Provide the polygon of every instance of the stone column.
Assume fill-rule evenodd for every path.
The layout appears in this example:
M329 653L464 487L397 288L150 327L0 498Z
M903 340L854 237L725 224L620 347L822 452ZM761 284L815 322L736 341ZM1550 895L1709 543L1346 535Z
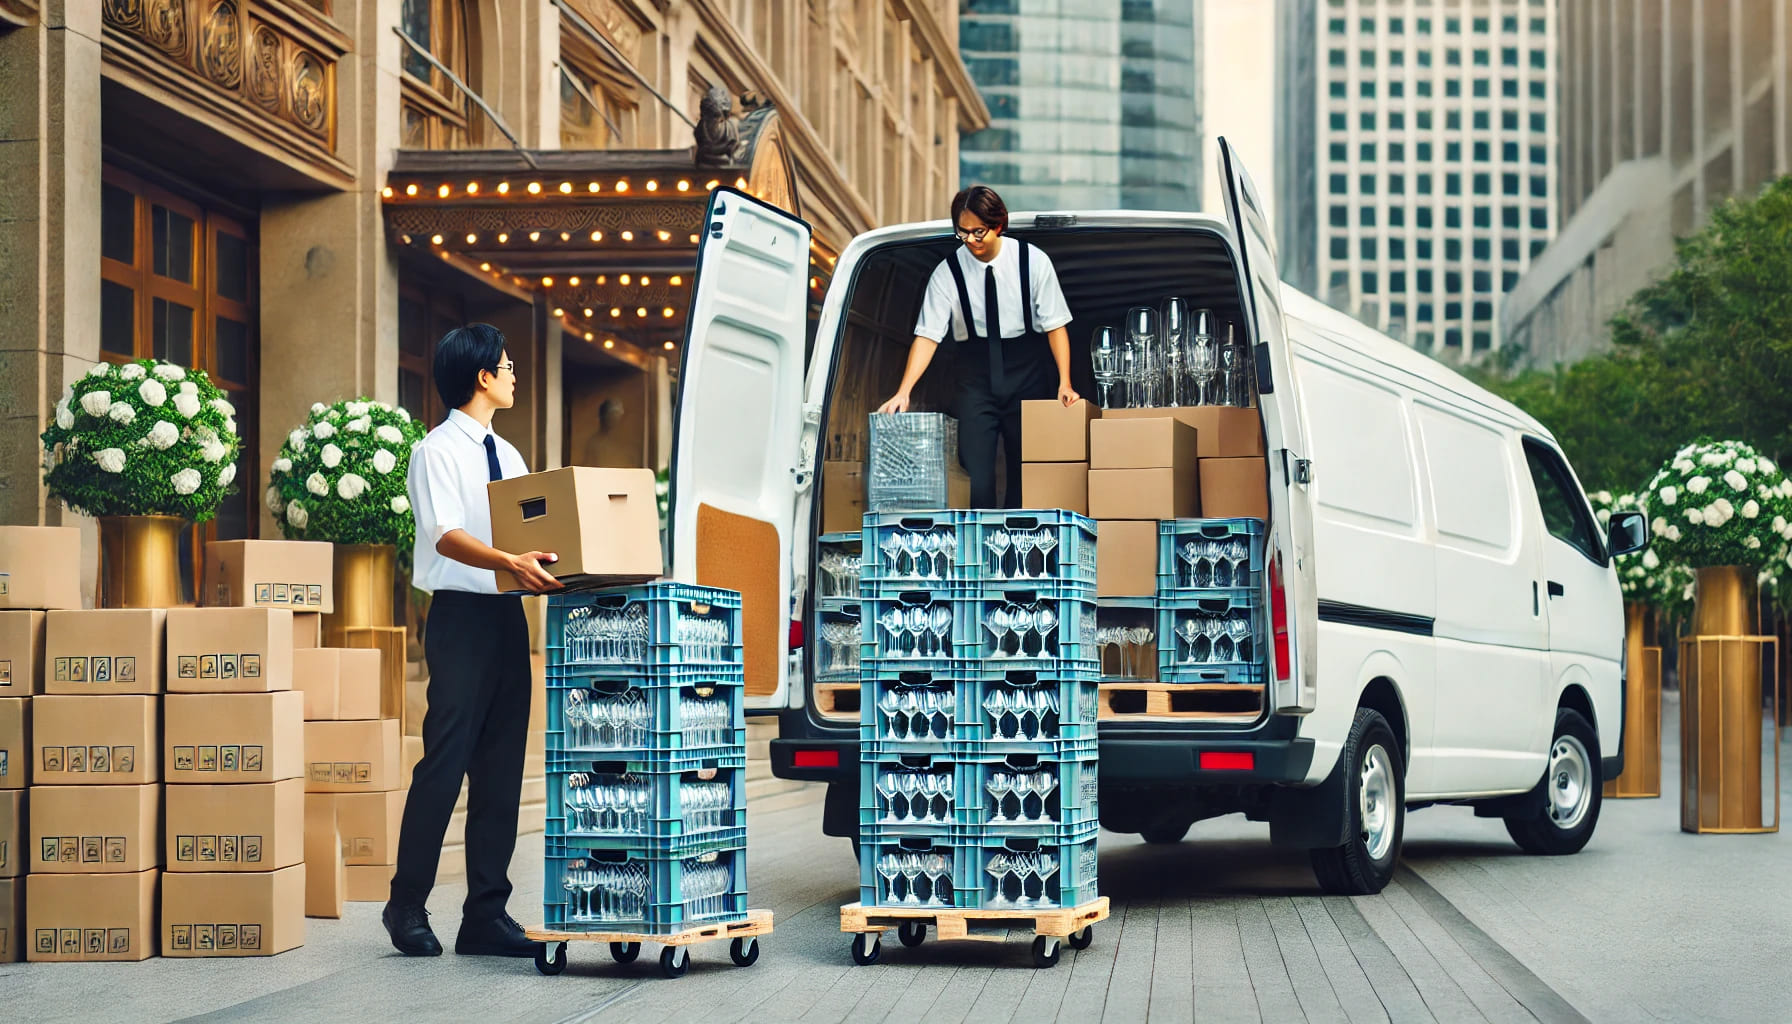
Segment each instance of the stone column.
M349 190L321 195L270 194L265 198L260 221L261 433L260 463L264 470L274 460L287 433L305 418L312 403L365 396L393 403L397 397L397 262L387 246L380 193L400 142L401 42L391 30L400 9L392 0L336 0L333 16L355 41L337 69L338 155L355 169L358 178ZM281 536L264 509L261 536Z
M98 359L99 349L101 157L100 112L101 13L96 3L47 0L36 24L0 31L0 182L0 342L0 467L0 524L82 524L91 532L91 523L48 498L41 480L40 434L65 387ZM92 586L98 541L88 536L82 576Z

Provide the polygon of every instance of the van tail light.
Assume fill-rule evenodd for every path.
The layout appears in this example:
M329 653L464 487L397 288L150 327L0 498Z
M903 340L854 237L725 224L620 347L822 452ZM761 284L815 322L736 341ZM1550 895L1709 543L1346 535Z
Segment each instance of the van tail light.
M840 756L838 750L798 750L793 753L792 766L796 768L838 768L840 764Z
M1286 594L1280 560L1272 556L1269 565L1271 626L1273 643L1275 678L1284 682L1291 677L1291 656Z
M804 648L805 636L805 628L801 619L793 619L789 621L788 640L788 646L790 650L798 650Z
M1220 751L1202 751L1199 756L1199 769L1204 770L1218 770L1249 771L1254 770L1254 753L1249 751L1240 752Z

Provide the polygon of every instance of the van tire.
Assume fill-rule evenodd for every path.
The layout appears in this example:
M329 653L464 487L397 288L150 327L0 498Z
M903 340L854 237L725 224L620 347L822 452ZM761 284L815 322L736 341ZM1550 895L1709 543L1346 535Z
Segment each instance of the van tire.
M1155 826L1140 833L1142 839L1145 843L1155 845L1173 845L1181 843L1190 830L1193 822L1189 823Z
M1533 790L1518 800L1518 809L1503 818L1507 831L1520 848L1531 854L1553 856L1575 854L1585 847L1595 830L1602 803L1601 763L1597 734L1583 715L1573 709L1558 708L1545 773Z
M1390 881L1400 852L1404 825L1404 764L1398 739L1382 714L1370 708L1358 708L1336 770L1344 771L1344 816L1348 840L1340 846L1310 850L1311 861L1317 880L1327 893L1339 895L1372 895L1380 892ZM1364 785L1369 780L1374 788L1365 801ZM1372 849L1371 840L1381 850Z

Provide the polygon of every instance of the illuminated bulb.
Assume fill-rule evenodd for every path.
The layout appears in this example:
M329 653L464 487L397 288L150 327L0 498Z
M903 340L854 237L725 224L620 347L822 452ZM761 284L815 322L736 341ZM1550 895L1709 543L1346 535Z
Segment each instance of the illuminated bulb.
M595 280L596 285L603 285L607 283L607 276L600 274Z
M408 197L417 195L418 191L416 184L412 183L412 184L407 185L405 190Z
M742 177L736 180L735 186L737 189L746 190L747 186L747 181Z
M570 233L566 232L560 232L560 239L562 242L566 242L570 241Z
M545 276L541 278L541 283L543 287L552 287L554 283L554 279L550 276Z
M480 265L480 269L485 272L490 272L492 268L490 262L482 262Z
M632 242L634 239L634 233L629 230L622 231L621 238L625 241Z
M675 347L675 342L671 340L667 340L664 344L664 348L667 350L673 350Z
M621 315L621 311L619 307L612 307L609 312L612 318L619 318Z
M541 186L539 182L531 182L527 187L528 192L533 195L535 194L539 194L541 190Z
M439 186L437 191L440 198L447 198L451 193L450 187L444 183Z
M718 180L712 179L706 183L706 190L712 191L718 187L720 183Z
M401 234L401 240L404 244L408 245L412 244L413 240L409 234Z
M467 183L466 190L469 195L474 195L478 194L479 188L479 183L475 181Z
M559 318L564 317L564 308L556 307L553 311L554 317Z
M569 277L569 284L575 287L580 284L580 277L576 276Z
M662 316L665 318L671 318L674 314L674 309L669 306L662 309Z
M468 233L466 236L466 241L469 246L477 243L477 233Z
M649 180L646 184L646 191L653 192L658 190L659 184L656 180Z
M622 274L619 278L620 283L625 286L631 284L631 277L627 274Z
M443 235L437 234L432 236L431 241L432 245L440 246L443 242Z
M669 283L673 286L682 286L682 279L681 275L673 275L670 279Z
M508 194L511 185L506 181L499 184L498 189L499 194L503 195Z
M690 243L694 245L698 244L699 240L699 236L694 233L689 236Z
M621 192L627 192L629 187L627 180L619 180L616 185L616 191Z
M663 242L669 241L670 233L664 230L661 230L657 232L658 239Z
M588 184L588 192L592 193L596 193L600 191L600 183L593 181Z
M382 196L385 198L390 198L394 195L393 189L389 186L382 188Z
M592 308L587 307L583 309L583 317L589 318L593 316L594 312Z
M810 287L813 289L819 287L819 280L815 277L810 277Z
M584 336L584 340L589 341L587 342L594 340L594 334L591 332L585 332Z
M589 239L593 242L601 242L603 238L603 234L600 229L592 232Z
M498 241L501 245L507 243L508 239L508 233L500 233L498 236Z
M540 231L531 231L528 237L531 242L538 242L540 237Z
M645 287L649 285L651 280L649 276L643 275L640 279L640 284Z
M636 313L638 318L645 318L647 315L647 311L645 307L637 307Z
M615 343L614 339L606 339L604 342L604 349L612 349L615 347Z
M679 192L685 192L689 191L690 185L690 181L681 179L676 183L676 187Z
M570 182L562 182L559 187L559 191L563 194L571 194L573 187Z

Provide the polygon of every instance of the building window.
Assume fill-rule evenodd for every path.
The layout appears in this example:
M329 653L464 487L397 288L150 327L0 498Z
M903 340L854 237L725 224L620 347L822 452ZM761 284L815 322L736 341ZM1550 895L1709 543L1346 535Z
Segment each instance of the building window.
M1416 226L1422 229L1429 229L1433 227L1433 213L1431 207L1420 207L1416 212Z
M400 146L411 149L457 149L475 147L479 141L478 123L473 119L471 101L444 74L409 46L401 43L404 73L402 82ZM469 25L463 0L403 0L400 22L407 36L427 49L434 58L475 89L479 85L470 71Z
M1396 237L1388 240L1388 255L1390 260L1397 261L1405 259L1405 239ZM1390 215L1395 211L1391 210Z
M1532 175L1530 179L1530 194L1535 198L1547 198L1547 178L1542 175Z
M1502 66L1509 67L1517 67L1519 62L1518 52L1517 48L1511 47L1506 47L1501 49Z
M1547 63L1546 52L1542 49L1531 49L1529 55L1530 67L1537 69L1546 69Z
M1446 143L1446 153L1445 158L1447 162L1456 163L1461 161L1461 143L1453 141Z
M1396 80L1389 83L1388 94L1390 98L1403 98L1405 94L1404 82Z
M1489 80L1485 79L1476 79L1473 83L1473 95L1477 98L1488 98L1490 94L1489 91Z
M1520 224L1520 212L1518 207L1512 206L1507 206L1502 209L1502 226L1507 229L1516 230Z
M1445 82L1445 95L1449 98L1455 98L1461 96L1461 82L1455 79L1450 79Z
M1372 227L1376 226L1376 211L1374 206L1364 206L1359 209L1359 224L1363 227Z
M1434 308L1432 303L1419 303L1417 306L1417 319L1421 322L1431 322L1434 318Z
M1502 176L1502 194L1509 196L1515 196L1519 194L1520 190L1519 175L1512 173L1504 173Z
M1416 145L1415 159L1420 162L1430 162L1433 158L1433 145L1429 142L1419 142Z
M1431 51L1427 50L1419 50L1416 56L1418 66L1425 68L1429 68L1433 66L1433 55Z
M1450 172L1445 174L1445 194L1451 196L1457 196L1461 194L1461 175L1454 172Z
M562 149L620 149L639 132L634 83L597 49L582 32L564 27L560 42L560 136Z
M1335 236L1330 239L1330 257L1335 260L1348 260L1348 249L1347 238L1340 236Z
M1462 290L1462 279L1460 271L1445 271L1445 291L1456 294ZM1449 318L1454 319L1460 316L1459 312L1452 312Z
M1428 110L1418 111L1416 118L1417 127L1421 130L1431 130L1433 123L1432 112Z
M1461 208L1458 206L1449 206L1444 210L1445 218L1445 226L1452 229L1461 227Z
M1388 177L1388 191L1390 195L1405 195L1404 175L1398 174L1390 174Z
M1461 240L1456 238L1449 238L1444 240L1444 247L1445 259L1453 262L1461 259L1462 249Z
M1430 34L1432 30L1432 19L1427 17L1416 18L1416 31L1421 34Z
M1347 161L1347 146L1343 143L1337 143L1335 142L1330 144L1328 148L1329 156L1332 161L1341 163Z
M1478 293L1489 293L1492 289L1492 279L1490 271L1480 270L1475 270L1472 275L1473 279L1474 291ZM1490 312L1481 312L1488 303L1478 302L1475 305L1477 319L1484 319L1491 316Z
M1451 321L1461 320L1462 315L1462 303L1459 301L1449 301L1445 303L1445 319Z
M1340 205L1331 205L1329 209L1329 222L1332 227L1348 227L1348 211L1346 206Z
M1491 208L1487 206L1476 206L1474 210L1473 218L1475 227L1480 228L1491 228Z
M1491 349L1491 332L1486 330L1476 330L1473 335L1473 349L1476 351L1485 351Z
M1362 130L1367 131L1374 131L1376 127L1376 115L1372 112L1363 112L1360 116L1359 123Z
M1502 259L1509 261L1516 262L1521 258L1519 240L1511 238L1502 239L1501 247Z
M1331 34L1338 35L1347 35L1347 24L1345 19L1341 18L1333 18L1328 20L1328 30Z
M1519 84L1517 80L1508 78L1503 80L1502 85L1502 97L1507 98L1518 98L1519 94Z
M1347 87L1344 81L1338 80L1329 83L1329 94L1331 98L1338 99L1347 99Z
M1475 260L1487 260L1491 258L1491 240L1485 237L1478 237L1472 240L1472 250Z
M1502 144L1502 160L1508 163L1517 163L1520 159L1520 148L1518 142L1507 141Z
M1391 271L1389 277L1389 294L1402 294L1406 292L1406 273L1402 271ZM1394 314L1403 317L1404 313Z
M1376 144L1372 142L1364 142L1359 147L1359 157L1364 162L1374 162L1376 159Z
M1490 31L1489 26L1489 19L1485 17L1477 17L1473 19L1473 31L1478 34L1486 34Z
M1529 150L1530 162L1535 165L1547 165L1547 147L1540 145L1532 145Z
M1364 49L1359 51L1359 67L1366 69L1373 69L1376 65L1376 52L1371 49Z
M1372 99L1376 97L1376 83L1372 80L1364 80L1359 83L1359 94L1361 98Z
M1446 129L1450 131L1459 131L1461 128L1461 120L1460 111L1452 110L1446 113Z
M1371 196L1376 194L1376 177L1372 174L1364 174L1359 176L1359 190L1362 195Z
M1415 242L1416 258L1420 260L1430 260L1433 255L1433 243L1431 239L1421 238ZM1429 226L1428 222L1420 226ZM1420 219L1428 221L1429 217ZM1421 211L1421 213L1428 213L1428 211Z
M1519 274L1514 271L1503 271L1501 281L1502 293L1509 293L1515 288L1519 278Z
M1377 274L1372 271L1366 271L1361 274L1361 290L1364 295L1372 295L1377 294L1378 290Z
M1392 162L1400 162L1405 160L1405 147L1403 143L1397 142L1391 142L1388 147L1388 159Z
M1405 116L1404 112L1398 111L1394 111L1389 114L1388 121L1388 128L1392 131L1400 131L1405 129Z
M1427 78L1416 83L1416 93L1419 97L1428 98L1433 96L1433 82ZM1428 115L1428 112L1421 112L1422 115Z
M1458 17L1448 17L1445 21L1445 30L1446 34L1460 34L1461 30L1461 19Z
M1533 229L1541 231L1547 230L1548 224L1548 213L1546 208L1542 207L1536 207L1531 210L1530 222Z
M1334 112L1329 115L1329 120L1330 130L1337 133L1342 133L1347 131L1347 115L1340 112Z
M1403 18L1397 17L1389 18L1389 30L1390 34L1404 34L1404 22Z
M1403 67L1405 64L1405 51L1401 50L1394 50L1389 53L1389 65L1392 67Z
M1545 113L1537 112L1529 115L1529 121L1530 131L1537 134L1544 134L1547 130L1547 118Z
M1507 110L1502 112L1501 121L1503 130L1513 132L1518 131L1518 115L1516 111Z
M1462 331L1458 328L1449 328L1444 333L1444 342L1446 347L1453 348L1460 348L1462 344Z
M1473 159L1478 162L1486 162L1490 160L1490 144L1486 141L1482 140L1473 142Z
M1484 110L1479 110L1474 112L1473 117L1473 128L1477 131L1490 131L1490 115L1488 111Z
M100 350L102 358L115 363L148 357L204 370L236 408L240 448L234 492L226 497L213 521L185 530L181 544L181 574L184 597L194 598L206 541L252 538L258 533L262 493L259 483L259 367L257 251L253 225L108 166L102 169Z
M1348 193L1347 175L1343 174L1331 174L1329 177L1329 190L1332 195L1343 195Z
M1433 272L1429 269L1419 269L1416 273L1417 291L1422 292L1430 292L1433 288ZM1428 319L1430 318L1421 313L1421 318Z
M1372 237L1359 238L1359 255L1362 260L1371 262L1377 259L1377 246L1376 239Z
M1450 48L1445 51L1446 66L1460 66L1462 62L1460 49L1454 48Z
M1403 227L1405 224L1405 208L1401 206L1394 206L1389 209L1388 223L1390 227Z
M1347 66L1346 50L1334 48L1328 51L1328 61L1330 66L1341 68Z
M1473 51L1473 62L1475 66L1481 67L1485 67L1489 66L1490 60L1489 50L1484 48L1478 48Z
M1546 31L1546 19L1542 18L1532 18L1530 21L1530 32L1537 35L1543 35Z

